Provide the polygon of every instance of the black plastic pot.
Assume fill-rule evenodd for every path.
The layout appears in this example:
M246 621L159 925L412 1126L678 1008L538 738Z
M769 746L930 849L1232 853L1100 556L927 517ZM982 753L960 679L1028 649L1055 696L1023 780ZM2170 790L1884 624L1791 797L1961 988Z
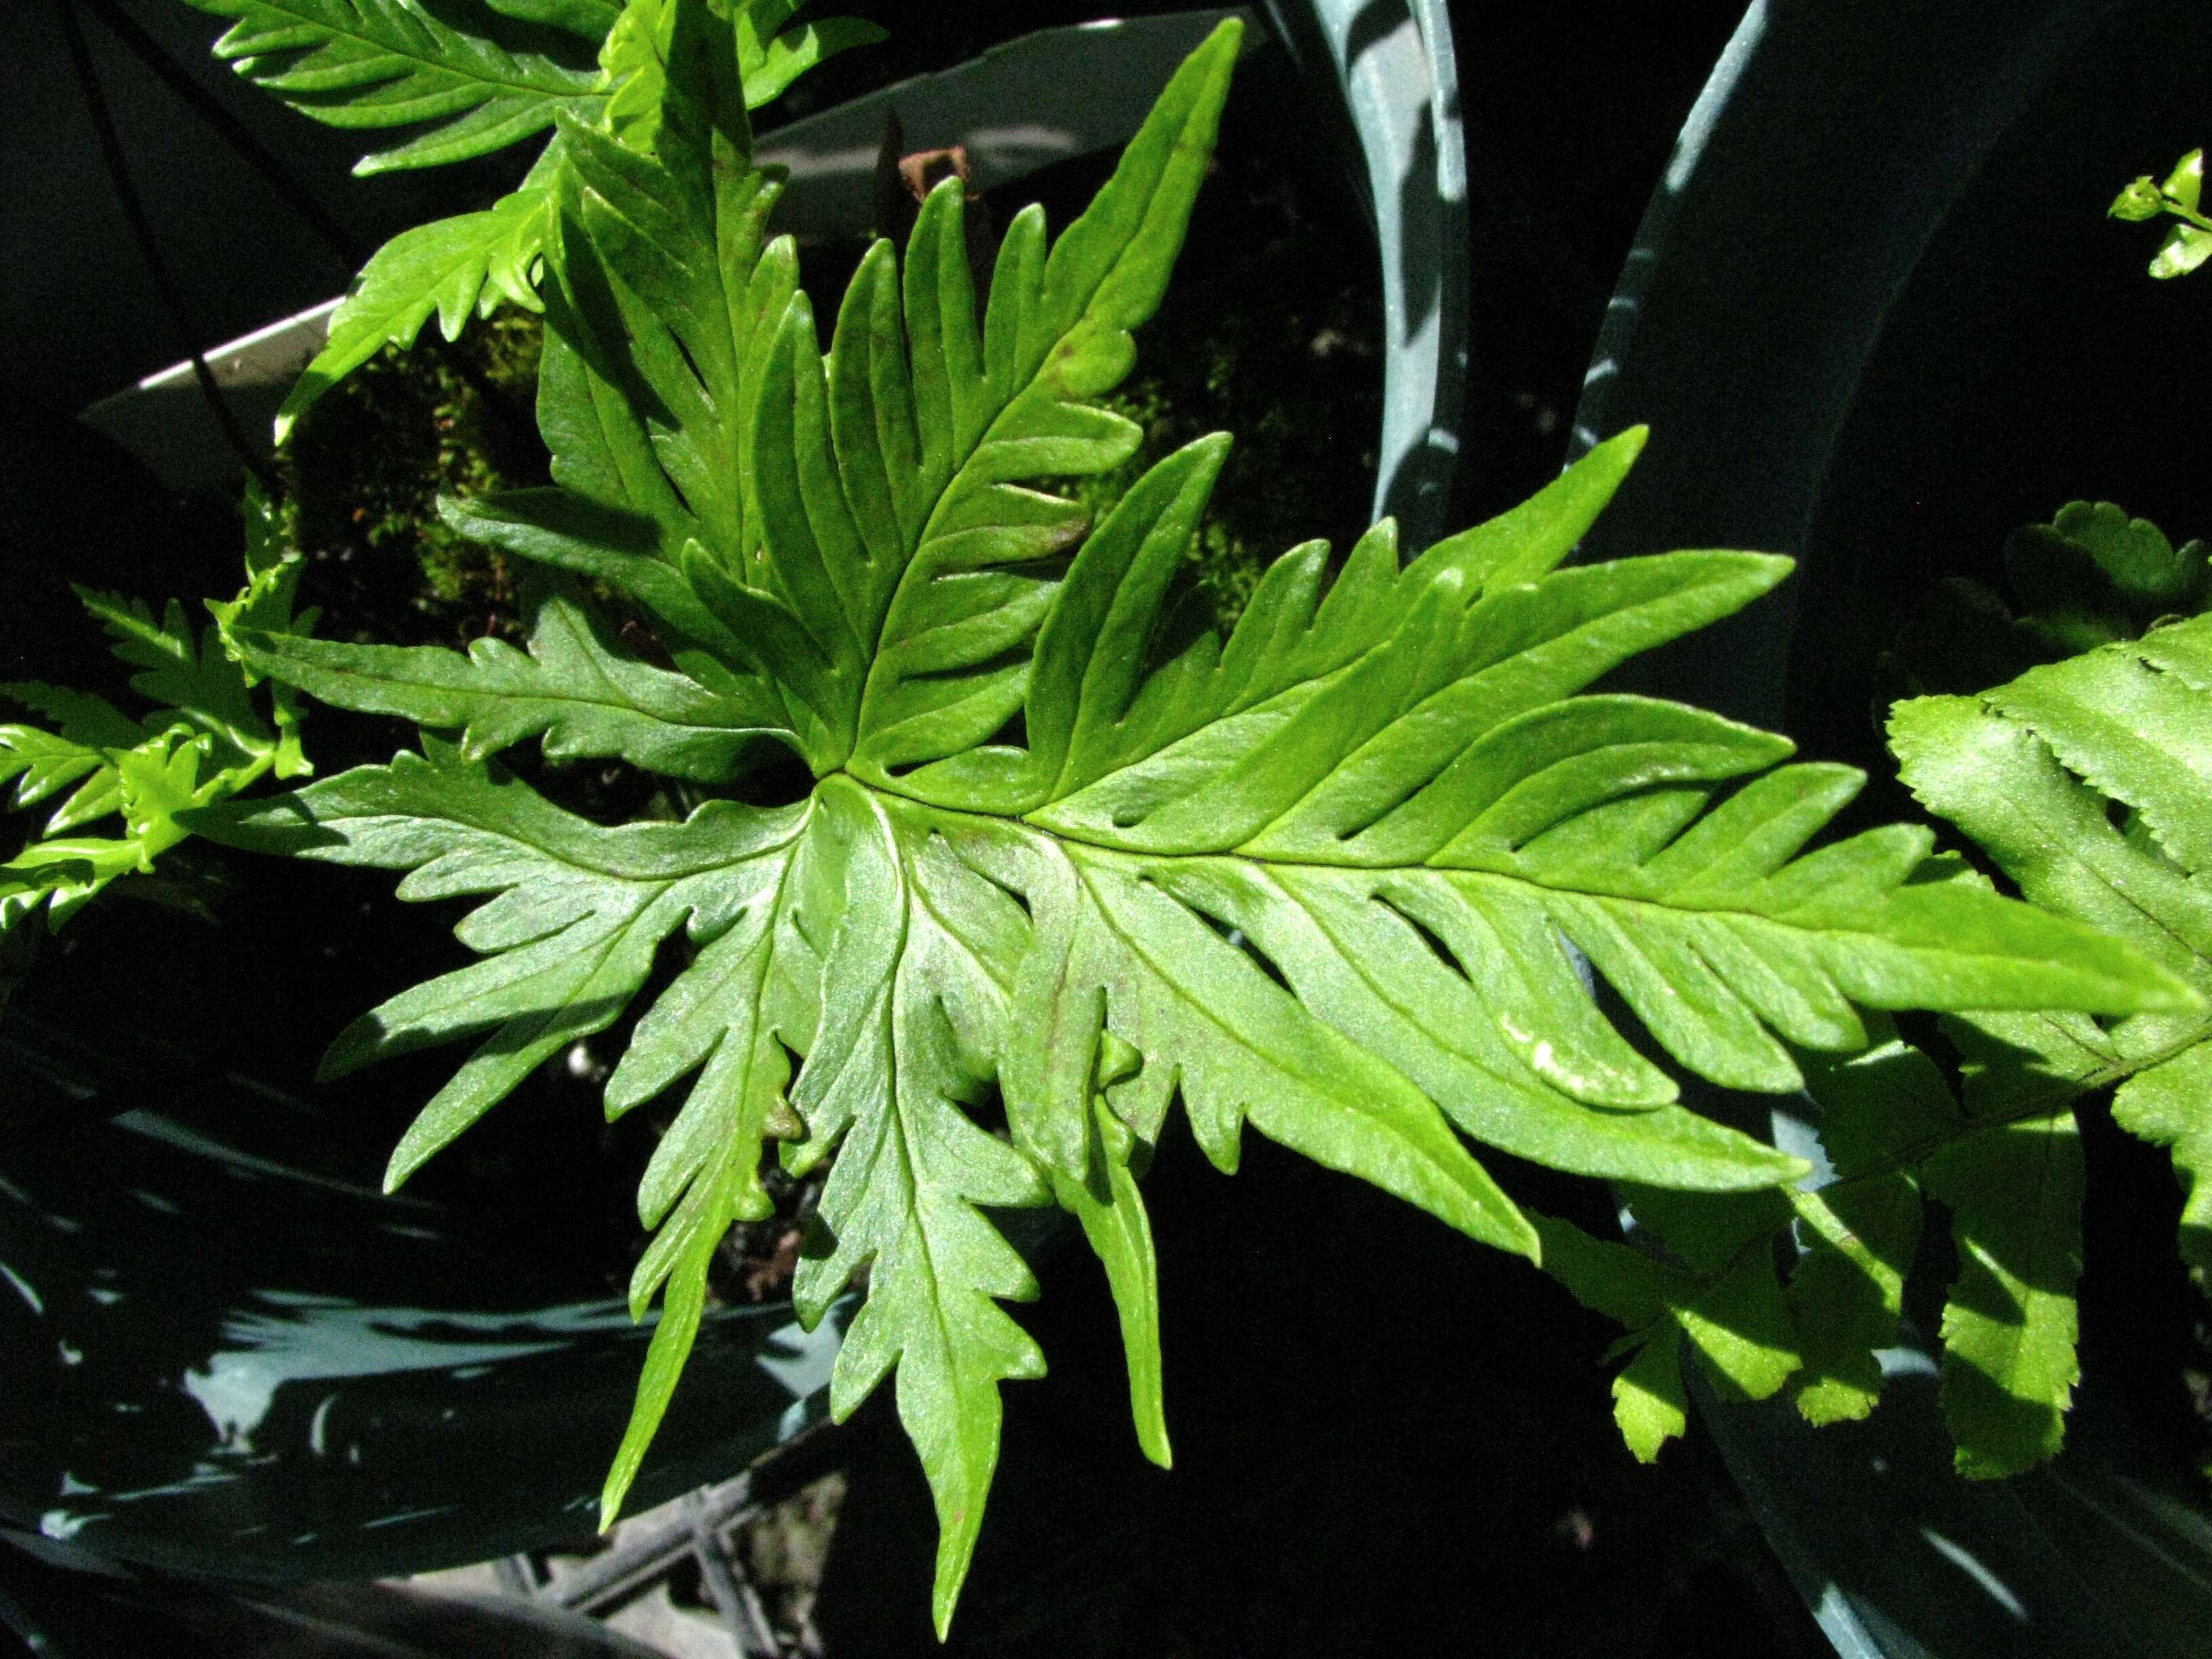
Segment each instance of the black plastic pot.
M1599 557L1670 546L1741 546L1792 553L1801 570L1772 599L1669 653L1640 683L1790 733L1810 751L1887 773L1874 709L1873 657L1942 572L1993 573L2005 531L2077 496L2116 497L2187 536L2212 520L2202 458L2212 400L2203 347L2207 295L2143 276L2154 241L2102 218L2117 186L2204 140L2212 21L2197 5L2048 0L2013 8L1753 4L1692 116L1623 276L1577 416L1578 447L1636 421L1652 424L1650 448L1586 550ZM2091 1155L2124 1190L2092 1191L2084 1314L2085 1379L2064 1455L2051 1469L2005 1483L1971 1484L1954 1476L1926 1340L1899 1347L1883 1405L1868 1422L1812 1431L1785 1402L1703 1413L1765 1532L1838 1651L1852 1656L2199 1653L2212 1623L2212 1519L2203 1484L2136 1407L2160 1382L2179 1395L2179 1361L2144 1345L2200 1317L2172 1250L2172 1177L2116 1134ZM1802 1121L1780 1113L1778 1135L1804 1141Z
M392 906L386 880L283 867L226 911L222 931L143 907L96 906L72 924L0 1022L7 1125L0 1171L0 1520L53 1557L118 1559L230 1579L363 1578L471 1561L588 1535L603 1463L618 1438L649 1331L629 1324L592 1189L547 1172L593 1161L588 1117L560 1095L590 1085L555 1071L395 1199L373 1190L386 1149L436 1070L401 1065L328 1089L311 1081L319 1046L379 988L415 974L434 925ZM1440 10L1318 0L1299 29L1310 97L1333 100L1348 83L1358 167L1378 208L1389 295L1383 479L1377 491L1424 535L1441 515L1461 364L1456 343L1462 203L1449 39ZM786 1302L714 1310L633 1502L639 1506L735 1471L818 1422L843 1308L808 1336ZM1131 130L1173 59L1211 23L1211 13L1121 31L1139 50L1109 122L1064 124L1098 144ZM891 89L909 124L931 99L1004 126L1011 88L1059 102L1066 76L1018 69L1031 43L1012 43L983 90L909 82ZM155 442L178 479L218 451L173 428L200 411L159 383L112 429ZM796 154L855 122L880 133L878 107L782 129L775 142ZM954 126L932 134L990 156L988 139ZM1087 36L1094 62L1111 62L1112 30ZM246 398L266 392L251 373L233 380ZM303 357L312 333L269 356Z

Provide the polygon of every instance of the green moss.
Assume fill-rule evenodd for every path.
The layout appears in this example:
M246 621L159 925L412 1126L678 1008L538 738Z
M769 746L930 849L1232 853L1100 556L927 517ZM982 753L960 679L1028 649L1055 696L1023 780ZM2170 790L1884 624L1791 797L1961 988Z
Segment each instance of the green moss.
M409 352L390 348L328 393L298 428L281 457L287 533L309 560L302 598L322 606L337 634L356 639L452 644L488 633L513 632L515 572L507 556L458 538L438 519L438 495L469 496L547 482L547 459L530 413L543 335L537 316L511 310L471 324L458 342L444 343L429 333Z

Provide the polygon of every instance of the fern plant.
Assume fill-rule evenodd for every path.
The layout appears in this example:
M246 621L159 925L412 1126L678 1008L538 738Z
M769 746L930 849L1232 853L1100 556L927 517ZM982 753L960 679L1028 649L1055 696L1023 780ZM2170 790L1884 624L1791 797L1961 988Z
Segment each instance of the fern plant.
M1686 1423L1680 1358L1696 1352L1724 1395L1760 1399L1786 1388L1812 1423L1866 1416L1881 1391L1877 1351L1894 1344L1929 1199L1946 1210L1960 1269L1942 1300L1942 1401L1960 1473L1975 1479L2019 1474L2057 1453L2075 1384L2085 1175L2076 1108L2106 1098L2120 1126L2171 1151L2185 1190L2179 1251L2201 1288L2212 1265L2212 1092L2203 1085L2212 1030L2199 1009L2103 1020L2057 1011L1953 1013L1942 1027L1960 1062L1954 1072L1885 1025L1861 1054L1808 1057L1807 1079L1826 1168L1818 1189L1719 1198L1634 1190L1628 1208L1661 1255L1605 1243L1546 1221L1547 1261L1585 1302L1630 1328L1615 1394L1620 1429L1644 1457ZM1895 702L1887 729L1903 781L1930 811L1956 825L2031 902L2128 940L2201 992L2211 982L2198 875L2211 800L2196 732L2212 708L2212 577L2203 542L2176 549L2157 526L2110 503L2075 502L2008 538L2005 565L2018 616L1986 585L1948 578L1905 626L1884 676L1923 693Z
M2166 217L2174 221L2147 268L2154 278L2168 279L2196 270L2212 255L2212 222L2202 210L2204 155L2201 148L2183 155L2164 181L2156 183L2148 175L2137 177L2121 191L2107 210L2110 216L2130 222L2147 222Z
M1588 689L1618 664L1752 603L1784 576L1786 560L1723 550L1567 564L1644 441L1623 433L1526 504L1405 560L1386 522L1344 556L1309 543L1273 562L1227 636L1182 625L1169 600L1228 440L1204 438L1150 468L1102 521L1043 488L1120 465L1139 434L1097 401L1127 374L1200 188L1239 40L1228 21L1179 70L1090 208L1054 237L1034 207L1011 220L985 292L971 278L957 179L927 197L906 248L872 247L839 305L826 355L791 241L766 234L781 182L750 160L761 5L631 0L606 51L628 68L600 100L557 100L540 240L548 330L538 408L556 484L446 507L449 523L541 568L525 648L488 641L465 653L316 640L243 609L222 622L242 668L331 706L416 722L421 748L282 793L198 806L179 821L243 848L404 872L402 899L477 899L456 933L478 960L389 998L336 1038L326 1072L455 1040L477 1042L393 1152L386 1184L401 1182L554 1054L635 1015L605 1092L611 1115L678 1091L684 1101L643 1176L633 1310L662 1309L602 1509L611 1520L641 1464L700 1324L712 1252L734 1219L765 1213L762 1158L829 1175L793 1291L805 1324L866 1276L830 1382L838 1419L890 1376L941 1522L933 1611L944 1631L973 1551L998 1450L1001 1382L1042 1374L1043 1357L1002 1305L1036 1289L988 1211L1057 1205L1100 1257L1119 1311L1139 1446L1166 1462L1154 1254L1138 1181L1176 1103L1209 1159L1233 1170L1245 1127L1418 1204L1470 1237L1544 1264L1639 1325L1623 1411L1644 1445L1680 1425L1675 1359L1686 1341L1755 1392L1786 1374L1761 1333L1779 1292L1753 1236L1795 1204L1804 1164L1688 1107L1664 1060L1723 1087L1786 1091L1881 1033L1863 1011L1917 1007L2188 1018L2203 1002L2188 974L2104 933L1961 880L1910 826L1811 845L1862 782L1848 768L1793 763L1787 740L1679 704ZM1524 1212L1468 1143L1632 1187L1689 1261L1679 1273ZM683 783L706 799L681 822L592 823L550 802L498 757L534 740L550 758L611 758ZM764 753L796 755L812 781L781 806L737 799ZM649 662L620 644L586 585L617 593L666 653ZM1859 1322L1831 1340L1845 1384L1866 1297L1853 1285L1830 1298Z
M119 878L151 873L155 860L190 836L183 815L246 791L266 775L289 780L312 771L299 741L299 701L287 686L272 686L257 701L258 676L240 668L221 641L223 624L247 625L272 635L308 631L314 617L294 613L300 562L283 547L270 505L256 493L247 500L246 586L234 599L210 605L215 619L195 628L184 605L172 599L159 617L143 600L80 586L76 591L89 613L102 623L115 656L136 670L130 688L155 707L135 721L99 694L30 680L0 684L0 696L37 713L48 725L0 724L0 782L16 781L12 805L23 809L64 796L29 844L0 866L0 931L42 912L55 927ZM121 834L73 834L119 815Z
M555 128L562 118L617 125L652 118L659 71L653 34L660 8L595 0L210 0L185 3L234 21L214 48L237 72L311 118L348 130L417 129L404 143L363 155L355 170L361 174L448 164L484 155ZM471 312L489 316L503 301L535 312L544 249L563 176L565 151L556 133L518 186L483 210L422 224L390 240L368 261L331 320L327 341L278 412L279 441L325 390L388 345L410 346L434 312L447 340L456 338ZM804 0L733 0L732 17L748 107L769 104L808 69L842 51L883 38L876 26L850 17L793 24Z

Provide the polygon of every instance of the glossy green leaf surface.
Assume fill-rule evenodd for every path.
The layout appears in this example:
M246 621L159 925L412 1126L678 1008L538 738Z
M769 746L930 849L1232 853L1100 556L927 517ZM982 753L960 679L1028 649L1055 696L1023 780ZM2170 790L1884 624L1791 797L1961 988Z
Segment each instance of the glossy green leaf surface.
M447 507L450 524L527 560L617 589L674 666L623 653L578 587L549 587L524 650L427 651L313 644L237 618L233 645L251 669L317 697L457 735L268 801L198 813L197 828L250 848L404 871L403 899L476 898L456 933L475 960L389 997L332 1045L332 1070L453 1040L478 1043L394 1153L398 1181L571 1042L635 1016L605 1098L611 1114L682 1094L639 1192L652 1243L631 1285L634 1308L662 1307L634 1416L603 1497L611 1518L645 1457L698 1325L712 1254L733 1218L763 1214L763 1150L826 1177L793 1289L805 1322L866 1278L831 1382L839 1418L889 1381L941 1523L933 1610L943 1632L973 1553L998 1453L1003 1382L1042 1375L1043 1357L1006 1308L1037 1289L989 1212L1056 1204L1076 1217L1117 1304L1139 1446L1166 1462L1157 1261L1137 1180L1174 1114L1224 1172L1249 1129L1419 1205L1466 1236L1553 1266L1601 1305L1633 1307L1641 1346L1619 1390L1622 1425L1648 1450L1681 1425L1684 1354L1756 1398L1802 1368L1771 1249L1804 1164L1684 1105L1675 1069L1734 1088L1796 1089L1803 1055L1864 1047L1866 1010L1911 1006L2136 1014L2195 1005L2181 979L2088 927L1930 873L1927 833L1898 827L1814 844L1861 782L1848 769L1792 763L1788 741L1684 706L1590 689L1617 665L1757 601L1788 568L1760 554L1693 550L1582 567L1566 562L1641 448L1640 430L1605 443L1530 502L1404 562L1387 523L1334 562L1319 543L1278 559L1226 635L1171 627L1170 601L1228 443L1205 438L1153 466L1100 522L1047 486L1119 465L1139 434L1099 401L1127 374L1200 192L1240 34L1229 21L1179 70L1092 204L1055 237L1036 209L1011 219L988 288L976 291L957 185L932 193L903 251L879 243L861 261L824 343L790 242L767 237L778 183L750 167L750 73L771 54L704 0L638 3L617 33L633 75L601 111L561 110L539 408L556 485ZM782 743L812 774L802 799L770 810L712 798L682 821L599 826L557 807L493 757L536 738L551 757L611 757L697 786L732 784L757 741ZM1637 1185L1638 1214L1680 1258L1620 1288L1620 1258L1523 1214L1469 1145ZM1618 1000L1592 999L1584 958Z
M560 164L558 146L550 146L523 185L484 210L431 222L398 234L374 254L331 318L325 344L288 394L276 420L276 440L282 444L294 425L328 388L389 345L409 347L433 314L446 340L457 339L470 314L489 315L502 301L539 310L536 270L550 226L553 179Z
M234 20L214 49L241 75L310 118L337 127L372 129L421 125L428 130L404 143L363 157L360 173L452 163L494 150L550 127L557 108L593 104L604 93L591 46L479 0L187 0L203 10Z

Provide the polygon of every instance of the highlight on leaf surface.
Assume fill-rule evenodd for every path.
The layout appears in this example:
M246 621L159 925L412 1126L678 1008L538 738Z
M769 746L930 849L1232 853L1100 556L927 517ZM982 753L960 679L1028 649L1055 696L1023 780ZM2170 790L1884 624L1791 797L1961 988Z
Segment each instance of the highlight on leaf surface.
M761 1158L827 1177L793 1294L806 1325L866 1274L830 1383L837 1419L889 1379L940 1517L934 1613L943 1632L972 1556L998 1452L1002 1382L1042 1375L1043 1356L1006 1309L1037 1288L988 1212L1054 1204L1076 1216L1120 1311L1139 1445L1165 1462L1157 1273L1138 1177L1176 1107L1206 1158L1233 1171L1247 1127L1604 1297L1609 1256L1526 1216L1470 1145L1626 1182L1688 1265L1628 1268L1651 1334L1622 1389L1623 1424L1647 1447L1680 1425L1680 1352L1695 1348L1746 1395L1772 1391L1796 1370L1781 1291L1749 1241L1786 1220L1802 1163L1686 1107L1674 1067L1728 1087L1796 1090L1812 1056L1865 1047L1868 1011L1907 1006L2139 1013L2194 1005L2186 984L2130 947L1965 882L1929 879L1928 833L1900 826L1813 845L1862 781L1846 768L1793 763L1787 740L1681 705L1589 689L1620 663L1752 604L1786 574L1785 560L1723 550L1567 564L1644 442L1624 433L1522 507L1405 561L1387 522L1334 562L1318 542L1279 558L1226 637L1168 625L1174 585L1228 444L1205 438L1154 465L1099 523L1046 486L1119 465L1139 434L1099 401L1128 371L1203 180L1240 34L1228 21L1179 69L1090 208L1055 236L1036 208L1012 218L985 289L971 278L957 181L929 195L903 252L880 243L863 258L823 342L789 240L767 236L778 181L751 169L744 39L708 0L639 6L658 67L619 107L556 112L564 158L550 221L540 409L555 486L450 507L456 527L548 569L526 646L457 653L295 641L242 618L230 630L240 661L326 702L430 727L420 751L192 820L239 846L403 872L401 898L474 900L455 932L476 960L388 998L332 1043L328 1072L454 1040L478 1044L400 1141L389 1175L402 1181L562 1048L635 1017L605 1093L610 1114L681 1096L640 1186L640 1219L656 1232L630 1286L634 1309L663 1308L602 1509L611 1520L642 1462L698 1328L714 1249L734 1218L763 1213ZM788 748L815 779L804 799L772 810L708 798L681 821L598 825L555 805L495 757L535 738L550 757L610 757L708 788L733 783L758 743ZM618 592L673 665L629 656L565 574ZM1619 994L1620 1018L1589 995L1576 951Z

